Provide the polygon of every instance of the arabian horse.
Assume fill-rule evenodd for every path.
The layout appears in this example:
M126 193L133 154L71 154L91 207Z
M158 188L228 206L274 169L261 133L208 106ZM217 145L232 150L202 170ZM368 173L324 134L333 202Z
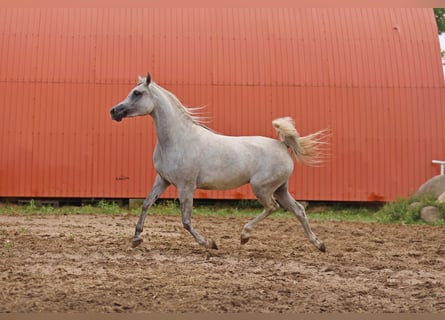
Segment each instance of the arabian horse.
M198 243L206 248L217 249L216 242L203 236L192 226L191 219L194 193L196 189L219 190L231 189L250 183L253 193L264 208L261 214L244 225L241 234L241 245L249 240L251 231L256 224L268 216L280 206L293 213L300 222L311 243L322 252L326 251L324 243L317 239L310 226L303 206L295 200L288 191L288 180L293 170L292 154L302 163L308 165L320 165L320 156L326 135L324 130L305 136L299 135L291 118L282 118L272 121L272 125L276 129L279 139L257 136L227 136L216 133L204 125L194 109L183 106L176 96L152 81L149 73L146 78L139 78L139 83L133 88L125 99L110 110L111 118L119 122L123 118L149 115L153 118L157 136L157 142L153 156L154 166L157 173L152 190L144 201L139 219L136 226L132 246L136 248L142 241L141 235L148 210L166 189L169 185L174 185L178 191L183 227L191 233Z

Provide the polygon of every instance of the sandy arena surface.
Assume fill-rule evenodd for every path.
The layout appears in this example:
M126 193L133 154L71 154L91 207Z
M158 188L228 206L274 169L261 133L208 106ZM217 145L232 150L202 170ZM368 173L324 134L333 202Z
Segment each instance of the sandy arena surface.
M143 235L144 241L139 248L132 249L130 241L138 217L123 215L12 216L2 215L0 221L0 312L207 312L445 312L445 227L387 225L364 223L334 222L312 222L313 231L327 245L327 253L321 253L308 242L298 221L290 218L268 218L254 229L250 242L243 246L239 245L239 235L248 218L230 217L194 217L194 225L201 233L217 242L219 250L207 251L199 246L183 228L179 216L148 216Z

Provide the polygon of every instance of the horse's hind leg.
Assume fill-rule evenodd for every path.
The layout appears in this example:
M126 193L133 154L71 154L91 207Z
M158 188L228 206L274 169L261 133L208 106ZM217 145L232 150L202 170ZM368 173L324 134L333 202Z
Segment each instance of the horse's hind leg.
M317 239L310 226L303 206L295 200L293 198L289 193L287 183L275 191L274 195L279 204L285 209L291 212L295 215L302 225L308 237L310 242L321 251L325 253L326 249L324 243Z
M170 183L161 177L162 176L157 175L152 189L150 193L144 201L139 219L135 228L135 234L132 242L132 246L135 247L141 244L142 240L141 236L140 236L143 230L144 223L149 209L154 203L170 184Z
M250 238L250 233L254 226L268 216L279 207L273 198L271 193L267 193L265 194L259 191L260 190L255 190L256 188L252 186L252 188L259 201L264 207L262 213L252 220L245 224L241 233L240 241L242 245L248 242Z

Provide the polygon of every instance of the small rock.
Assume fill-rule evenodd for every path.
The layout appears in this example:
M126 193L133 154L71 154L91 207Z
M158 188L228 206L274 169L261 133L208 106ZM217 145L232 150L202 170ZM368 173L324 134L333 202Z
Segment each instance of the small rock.
M423 202L414 202L410 204L409 205L409 209L416 212L418 214L420 214L421 210L424 206L425 205L421 203Z
M440 196L439 194L438 201L440 203L445 203L445 192L443 192Z
M413 203L409 204L409 207L412 208L420 207L422 204L421 202L411 202Z
M442 216L438 208L437 208L433 206L425 206L421 211L420 215L423 220L428 223L432 223L440 219L441 219Z

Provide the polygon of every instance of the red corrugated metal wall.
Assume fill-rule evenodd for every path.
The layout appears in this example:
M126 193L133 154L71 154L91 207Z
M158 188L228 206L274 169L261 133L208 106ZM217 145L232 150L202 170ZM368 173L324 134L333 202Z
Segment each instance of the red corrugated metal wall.
M282 116L293 116L302 135L328 126L332 132L332 159L324 168L309 168L297 165L289 188L298 199L355 201L390 200L413 191L427 179L440 172L431 159L445 160L445 91L437 32L432 9L359 9L254 8L236 9L213 8L199 9L162 8L158 9L60 9L43 8L39 9L0 9L0 16L0 146L0 197L144 197L150 190L153 178L152 152L156 138L150 118L127 119L121 123L111 122L108 110L123 98L135 83L137 75L150 71L157 82L173 92L187 105L205 105L212 129L231 135L274 135L270 120ZM253 197L248 187L223 192L197 191L196 197L221 198L238 198ZM170 188L165 196L172 197L176 194Z

